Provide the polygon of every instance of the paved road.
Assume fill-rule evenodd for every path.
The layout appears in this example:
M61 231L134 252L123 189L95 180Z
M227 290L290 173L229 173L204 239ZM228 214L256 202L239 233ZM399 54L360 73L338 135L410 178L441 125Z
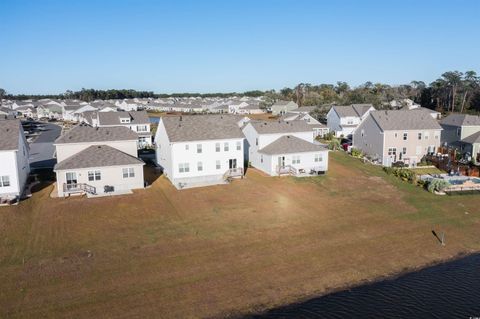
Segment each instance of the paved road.
M61 127L57 125L50 123L44 123L45 131L42 131L40 135L30 146L30 164L32 168L52 168L56 163L56 159L53 157L55 150L53 143L61 133Z

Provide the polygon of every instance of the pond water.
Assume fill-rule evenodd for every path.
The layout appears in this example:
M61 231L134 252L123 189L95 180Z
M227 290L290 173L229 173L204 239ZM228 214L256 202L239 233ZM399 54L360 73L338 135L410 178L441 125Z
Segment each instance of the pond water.
M250 316L248 318L468 318L480 318L480 253L404 275L394 279L377 282L334 293L300 303L272 309L262 314Z
M160 117L149 117L150 123L154 124L158 124L160 119Z

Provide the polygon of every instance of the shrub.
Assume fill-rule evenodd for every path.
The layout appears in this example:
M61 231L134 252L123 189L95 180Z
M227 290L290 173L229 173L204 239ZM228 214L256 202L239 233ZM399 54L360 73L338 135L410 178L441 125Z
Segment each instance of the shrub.
M404 162L402 161L396 161L398 162L394 162L392 165L392 167L397 167L402 168L406 166Z
M328 147L331 150L335 150L340 149L340 145L341 147L339 140L335 138L336 139L333 139L329 142Z
M359 158L363 156L363 155L362 151L356 148L352 148L351 150L351 154L353 157L357 157Z
M449 186L450 186L450 183L442 179L434 179L430 181L427 188L429 192L440 192L442 191Z
M326 140L330 141L335 138L334 135L333 131L328 133L323 136L324 141L325 140Z

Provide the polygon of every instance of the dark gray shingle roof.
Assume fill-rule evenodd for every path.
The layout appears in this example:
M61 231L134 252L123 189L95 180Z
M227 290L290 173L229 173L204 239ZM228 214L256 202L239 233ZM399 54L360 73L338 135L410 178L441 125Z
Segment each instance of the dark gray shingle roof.
M420 110L415 112L408 110L390 110L386 111L374 111L370 113L372 117L378 125L383 131L388 130L418 130L429 129L440 130L442 129L438 122L434 119L432 117L428 112Z
M470 135L465 138L461 140L462 142L471 144L480 143L480 131L475 133L471 135Z
M164 125L170 142L179 142L192 141L211 140L235 138L243 138L244 136L238 124L239 121L243 118L242 116L228 115L186 115L181 116L163 117L162 116L161 121Z
M325 151L326 149L320 145L314 144L299 138L290 135L286 135L279 138L258 151L260 153L270 155L299 153L310 152Z
M309 132L313 131L311 126L307 122L303 120L294 120L292 121L250 121L251 124L256 131L260 134L267 134L284 133L305 132Z
M21 127L20 120L0 120L0 150L18 150L19 135Z
M132 156L112 147L105 145L93 145L80 152L75 154L55 165L55 170L90 168L112 166L120 166L127 165L144 164L144 162L135 157Z
M123 125L126 123L121 123L120 118L130 118L130 124L150 124L148 115L146 111L132 111L130 112L98 112L99 125Z
M456 126L480 126L480 116L470 115L466 114L452 113L439 122L443 125Z
M69 131L65 134L59 137L55 142L57 144L73 143L96 142L114 141L133 140L138 140L138 135L126 127L94 127L79 125Z

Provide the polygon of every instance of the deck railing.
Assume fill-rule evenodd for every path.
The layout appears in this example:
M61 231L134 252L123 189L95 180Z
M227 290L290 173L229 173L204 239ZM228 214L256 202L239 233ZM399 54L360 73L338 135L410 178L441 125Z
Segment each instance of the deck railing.
M226 180L230 178L238 177L242 177L244 175L244 171L243 167L238 167L240 168L233 168L229 169L225 172L223 176L224 180Z
M297 169L290 165L286 165L284 166L277 166L277 171L278 175L297 175Z
M63 185L63 189L64 193L73 193L84 192L92 194L96 194L96 188L93 186L89 185L85 183L64 183Z

